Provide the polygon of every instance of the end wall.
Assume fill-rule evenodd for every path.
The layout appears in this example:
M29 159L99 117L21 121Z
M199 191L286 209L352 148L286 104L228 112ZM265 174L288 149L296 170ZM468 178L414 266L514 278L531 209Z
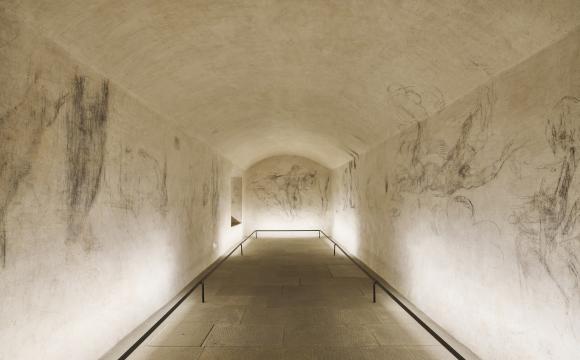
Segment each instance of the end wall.
M328 169L317 163L306 158L294 156L277 156L260 161L247 170L244 175L244 194L243 198L244 210L244 230L247 234L257 229L327 229L329 222L329 195L330 173Z

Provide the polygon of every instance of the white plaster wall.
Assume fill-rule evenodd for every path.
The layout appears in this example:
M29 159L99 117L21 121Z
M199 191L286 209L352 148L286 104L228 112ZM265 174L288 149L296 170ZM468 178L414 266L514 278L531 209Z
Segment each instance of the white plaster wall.
M428 315L483 359L578 359L580 347L580 225L576 221L580 212L580 173L577 169L580 127L580 33L578 29L566 38L490 81L424 122L416 123L409 117L407 130L332 172L333 235L386 279Z
M69 58L63 51L5 13L0 12L0 171L0 336L0 359L97 359L174 296L203 269L241 237L241 228L230 228L230 175L233 165L214 153L204 144L184 136L182 131L167 125L167 120L153 113L118 86Z
M329 223L329 211L330 171L323 166L311 160L302 157L292 156L276 156L261 161L255 164L244 173L243 183L244 191L243 201L244 225L244 232L249 233L257 229L326 229Z

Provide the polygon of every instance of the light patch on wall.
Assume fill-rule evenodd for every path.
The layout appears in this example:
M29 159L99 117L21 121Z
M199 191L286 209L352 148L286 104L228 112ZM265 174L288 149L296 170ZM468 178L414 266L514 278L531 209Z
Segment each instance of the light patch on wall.
M361 234L359 221L359 217L354 214L356 216L352 216L341 218L337 217L333 217L332 228L332 232L333 236L340 240L340 243L347 251L355 256L359 257L360 239L359 234Z

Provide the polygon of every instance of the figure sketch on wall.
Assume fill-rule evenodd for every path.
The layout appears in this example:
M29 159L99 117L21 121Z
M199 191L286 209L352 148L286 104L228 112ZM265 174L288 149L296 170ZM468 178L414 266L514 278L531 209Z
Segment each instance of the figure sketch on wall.
M218 212L219 206L219 199L220 195L219 191L220 171L218 164L214 161L212 161L211 166L211 174L208 182L204 183L203 188L203 192L202 205L205 207L209 205L211 210L212 219L217 219Z
M310 171L299 165L292 165L289 171L282 173L275 173L253 181L252 188L258 199L265 203L267 207L280 209L290 217L295 217L303 205L303 194L307 191L311 190L318 183L316 171ZM323 189L319 187L319 192ZM320 196L326 196L324 193Z
M129 211L135 216L142 207L147 203L157 210L156 211L165 216L167 212L168 199L167 190L167 160L165 159L162 166L158 159L142 148L136 151L128 146L122 146L120 151L119 172L119 192L121 203L115 205Z
M68 242L76 242L83 229L85 220L94 202L99 191L104 164L106 135L108 111L109 87L108 81L100 81L96 89L90 90L87 85L87 79L82 76L75 76L72 86L71 97L72 103L66 117L66 178L67 198L69 211L68 222ZM91 245L90 241L84 241L85 248L90 249Z
M384 177L379 175L381 174L377 171L367 177L365 187L365 201L367 209L372 212L382 209L387 199L389 189L388 180L388 174L385 173Z
M6 259L6 249L7 237L5 225L8 208L15 196L21 182L30 172L33 160L37 155L43 133L48 128L55 122L66 100L66 93L51 98L45 88L41 83L41 73L35 73L20 102L0 116L0 257L1 267L5 267Z
M511 220L518 228L517 246L519 262L523 275L527 277L531 258L540 263L568 303L573 294L578 295L580 280L580 229L575 225L580 214L580 189L578 185L577 169L578 153L580 149L580 98L567 96L561 99L556 105L546 123L546 139L553 155L559 162L559 175L554 184L543 178L540 183L539 188L520 209L513 213Z
M407 128L411 124L424 120L442 110L446 105L443 93L438 88L428 89L421 89L416 86L404 85L394 83L387 86L387 92L389 96L389 101L395 108L395 115L399 120L399 129Z
M342 194L343 192L342 201L342 206L343 210L349 208L353 209L357 207L358 185L357 180L355 176L356 174L358 155L348 162L348 163L344 169L342 176Z
M496 254L496 258L504 259L504 254L500 246L496 240L501 238L502 231L496 222L488 219L482 219L478 216L476 208L472 201L466 195L456 195L444 198L438 198L434 206L427 209L431 213L430 222L432 232L438 236L445 238L452 238L460 234L462 239L473 241L477 244L484 243L488 252L492 247Z
M459 135L452 147L448 148L446 143L432 143L430 147L426 146L424 136L424 123L420 122L417 123L416 137L411 141L406 141L401 144L400 153L410 157L408 165L400 171L397 179L398 187L401 192L418 193L430 191L439 196L447 196L455 194L458 190L467 190L480 187L492 181L498 174L506 161L516 149L511 142L504 145L501 154L487 165L478 167L474 166L478 157L486 148L488 143L495 99L493 88L485 88L480 96L480 100L473 109L462 122Z
M328 202L330 187L330 177L328 177L324 183L319 183L319 189L321 204L321 208L324 213L328 210L328 206L329 206Z

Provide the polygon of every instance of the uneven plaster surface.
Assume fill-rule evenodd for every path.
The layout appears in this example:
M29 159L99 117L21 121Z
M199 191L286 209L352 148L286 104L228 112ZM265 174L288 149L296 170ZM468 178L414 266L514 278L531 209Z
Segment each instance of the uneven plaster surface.
M330 171L321 165L308 159L295 156L277 156L262 161L254 165L244 173L244 228L247 233L257 229L324 229L328 227L330 179Z
M577 359L580 341L580 229L577 220L580 213L580 177L577 173L578 134L580 129L580 30L475 90L437 115L421 122L332 172L333 234L439 324L484 359Z
M230 175L233 166L204 145L181 134L110 81L72 60L57 46L47 41L6 13L0 10L0 188L0 359L97 359L170 299L217 256L241 236L241 230L230 230Z
M106 74L159 112L176 121L177 125L211 144L242 168L275 154L291 154L305 156L332 168L347 162L352 153L361 153L416 121L431 116L503 70L516 64L562 37L580 23L580 5L578 0L497 0L475 1L376 0L298 1L274 0L254 1L206 0L196 1L184 0L162 1L140 0L5 0L1 3L61 44L75 56Z

